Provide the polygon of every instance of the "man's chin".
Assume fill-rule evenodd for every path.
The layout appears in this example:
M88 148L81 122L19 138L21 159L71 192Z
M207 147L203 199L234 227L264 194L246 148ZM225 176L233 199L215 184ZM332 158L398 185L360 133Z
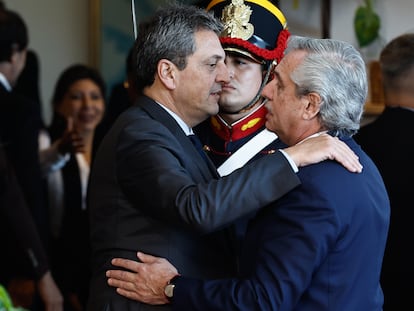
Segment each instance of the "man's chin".
M211 116L215 115L219 113L219 107L218 103L217 103L210 105L208 113L211 115L209 116Z

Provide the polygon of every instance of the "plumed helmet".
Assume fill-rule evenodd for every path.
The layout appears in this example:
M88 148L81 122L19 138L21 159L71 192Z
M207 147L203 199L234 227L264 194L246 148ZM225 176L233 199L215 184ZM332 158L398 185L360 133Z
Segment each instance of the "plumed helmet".
M224 25L224 30L221 36L220 40L225 51L241 54L250 58L260 63L265 63L276 60L279 64L286 46L286 41L289 36L286 19L282 12L272 3L267 0L211 0L206 6L206 11L211 11L221 20Z

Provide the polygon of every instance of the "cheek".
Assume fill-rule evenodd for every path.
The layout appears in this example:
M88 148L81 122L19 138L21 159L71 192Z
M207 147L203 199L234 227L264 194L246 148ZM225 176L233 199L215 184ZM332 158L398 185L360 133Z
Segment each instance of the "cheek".
M99 122L101 121L104 115L105 111L105 104L101 104L96 107L96 113L99 118Z
M94 109L98 112L100 113L104 113L105 109L105 103L103 101L99 101L94 105Z
M253 71L248 71L244 72L242 71L236 73L236 77L240 84L244 84L246 87L251 88L257 88L257 90L258 90L260 86L263 79L261 72Z

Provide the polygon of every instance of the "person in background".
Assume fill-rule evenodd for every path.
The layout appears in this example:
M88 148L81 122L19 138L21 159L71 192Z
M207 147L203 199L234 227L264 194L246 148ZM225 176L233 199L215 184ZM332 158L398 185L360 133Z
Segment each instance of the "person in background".
M105 97L106 85L100 73L95 69L82 64L74 64L63 71L57 81L52 98L53 114L51 124L47 132L42 131L39 139L40 143L40 159L43 170L46 174L51 236L52 268L57 281L63 292L65 299L65 310L84 310L87 299L90 273L89 221L86 198L92 154L94 133L97 126L102 120L105 109Z
M218 168L242 146L265 129L265 121L266 109L264 105L264 99L261 95L261 90L271 78L271 68L281 60L289 34L286 19L281 11L269 1L240 1L229 0L225 1L208 1L205 5L206 9L222 19L224 30L220 36L220 40L226 53L226 64L230 73L230 81L223 86L219 101L219 113L205 121L195 128L196 133L204 145L206 152ZM266 154L274 153L282 145L275 135L268 135L269 139L266 144L256 151L247 163ZM243 27L244 23L248 23L249 27ZM233 25L241 25L234 28Z
M10 268L6 263L11 262L17 258L25 258L25 262L30 266L36 281L37 290L44 304L44 310L48 311L55 310L63 310L63 298L53 279L50 269L47 255L30 212L26 205L23 194L21 190L13 169L9 162L5 153L3 144L0 141L0 217L1 221L0 234L2 238L2 268L0 268L0 284L4 285L14 294L10 284L20 272ZM33 297L19 301L18 297L12 296L14 303L33 310ZM15 267L20 270L24 267ZM29 303L24 305L25 300Z
M390 207L385 187L379 172L372 161L353 140L352 136L358 129L367 93L365 64L359 52L348 43L329 39L319 39L290 36L285 56L273 72L275 78L266 85L261 93L267 100L266 127L278 134L281 140L290 146L300 144L313 137L326 133L339 137L357 154L364 168L361 174L351 174L335 161L325 161L301 168L298 175L302 183L277 201L260 210L250 224L243 245L239 278L203 280L188 277L186 273L172 266L167 260L139 253L138 258L141 262L116 258L111 263L121 270L107 271L108 284L118 288L117 292L126 297L154 304L171 304L173 310L247 310L251 311L282 310L314 311L349 310L380 311L384 302L379 279L389 223ZM219 261L221 254L216 254Z
M39 88L39 77L40 73L39 58L35 51L28 49L27 52L25 65L14 87L15 91L27 97L32 100L36 107L38 117L40 121L39 128L44 128L45 124L43 120L42 111L42 105Z
M154 310L159 308L141 304L117 295L116 291L107 285L105 273L111 267L111 258L121 256L134 260L137 248L153 254L168 256L183 272L195 277L222 277L236 274L233 252L233 235L227 226L238 218L249 214L278 198L300 184L294 168L329 158L342 160L352 170L356 172L361 168L353 153L339 139L325 135L262 158L220 179L212 162L192 143L198 139L193 135L193 127L218 112L218 102L222 85L229 82L229 73L224 62L225 54L218 37L222 30L222 24L211 14L194 6L174 3L161 8L151 17L140 24L134 48L136 63L136 82L139 92L143 94L130 109L121 114L101 143L92 167L88 196L90 211L93 272L88 310L122 310L131 309ZM161 308L169 310L169 305Z
M226 54L225 62L230 74L230 81L223 86L219 101L219 113L209 118L196 127L194 131L200 138L206 152L220 172L227 172L268 154L273 153L285 145L274 134L265 129L265 119L266 111L264 99L261 95L261 90L271 78L271 69L281 60L289 34L286 19L281 11L274 5L266 0L260 2L246 1L232 1L228 0L219 2L215 1L207 1L203 7L221 19L224 29L220 36L220 41ZM250 215L234 224L234 228L237 240L241 242L245 232L248 219L254 215ZM236 28L231 25L244 25L247 21L253 31L248 32L241 26ZM243 145L247 150L241 150L233 156ZM244 21L243 16L249 16ZM238 14L245 11L247 14Z
M414 278L414 269L412 265L414 261L414 256L408 244L413 233L411 221L412 193L411 183L414 176L414 167L411 162L414 157L414 143L412 137L414 130L414 33L408 33L399 36L390 41L383 49L379 58L383 84L385 104L385 109L373 122L362 127L355 136L356 140L371 157L378 167L384 180L391 204L391 221L381 276L381 283L383 287L385 296L384 311L402 310L412 303L411 295L414 289L414 285L408 281ZM395 166L403 168L403 174ZM396 153L395 150L402 150Z
M94 138L94 155L99 146L100 142L111 127L119 115L133 104L138 96L135 85L134 78L134 71L133 48L131 48L128 53L125 64L126 74L125 80L121 83L115 85L112 89L109 97L105 115L102 121L98 126L95 133Z
M13 88L25 64L28 41L27 27L18 13L7 9L0 2L0 137L2 153L6 157L9 164L3 166L4 172L1 190L4 195L10 197L1 204L2 213L0 230L3 246L1 275L0 282L7 287L10 284L22 284L23 280L35 280L42 300L46 310L61 310L63 302L62 297L50 273L48 259L45 254L44 246L40 242L38 230L42 223L38 217L45 206L42 194L40 169L37 148L38 122L35 104L26 98L17 93ZM10 177L7 165L10 165L14 175ZM24 247L24 251L27 256L21 256L21 247ZM19 228L25 224L27 228ZM10 235L9 228L14 234ZM9 187L13 189L8 192ZM10 218L10 222L5 220Z

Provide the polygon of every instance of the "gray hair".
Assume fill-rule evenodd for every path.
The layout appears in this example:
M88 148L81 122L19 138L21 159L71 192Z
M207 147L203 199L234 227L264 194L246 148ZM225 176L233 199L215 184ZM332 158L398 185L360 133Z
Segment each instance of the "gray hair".
M291 36L288 42L288 46L285 53L294 50L305 50L307 54L301 64L292 72L290 77L296 85L296 92L298 96L305 95L311 92L319 94L321 98L321 104L319 118L322 126L335 135L352 135L356 133L359 128L365 102L367 97L368 87L367 82L366 65L360 54L351 44L341 41L329 39L324 39L308 38L296 36Z
M198 31L203 30L213 31L219 36L223 28L221 23L213 14L195 6L181 4L173 2L158 10L148 21L140 23L138 31L138 35L134 45L135 52L136 74L136 85L139 91L142 91L144 87L152 85L154 81L158 62L162 59L167 59L174 63L181 71L187 66L187 58L195 52L196 46L194 34Z

